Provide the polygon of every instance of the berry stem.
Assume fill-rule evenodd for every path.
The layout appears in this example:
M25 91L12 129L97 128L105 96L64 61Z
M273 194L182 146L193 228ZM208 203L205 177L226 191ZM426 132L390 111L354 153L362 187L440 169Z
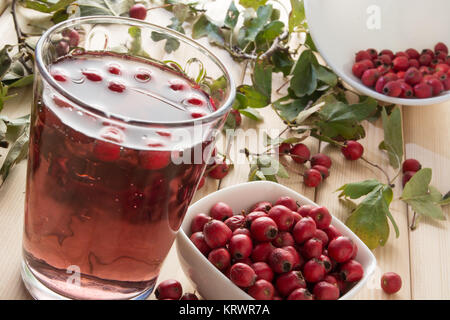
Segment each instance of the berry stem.
M391 188L394 188L395 186L392 182L389 176L385 170L380 166L372 162L371 162L365 158L366 157L361 156L361 160L362 160L368 164L380 170L385 176L387 180L388 184Z
M417 228L418 216L416 212L414 212L412 220L410 227L411 230L415 230Z

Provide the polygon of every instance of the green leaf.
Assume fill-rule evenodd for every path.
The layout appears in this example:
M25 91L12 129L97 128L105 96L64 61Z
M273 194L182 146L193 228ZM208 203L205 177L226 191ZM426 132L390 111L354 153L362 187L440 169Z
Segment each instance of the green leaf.
M401 113L399 108L395 108L388 117L386 110L383 108L381 112L384 132L384 140L380 146L380 149L386 150L388 154L390 165L395 169L400 167L403 156L403 147L402 126L402 122Z
M252 82L255 89L267 97L270 103L271 98L272 88L272 71L273 67L271 65L267 64L263 61L256 61L255 64L252 76Z
M430 186L432 175L432 170L429 168L423 168L414 174L412 178L405 184L401 198L405 202L410 205L413 211L419 214L440 220L446 220L439 203L442 199L442 196L438 190Z
M12 61L11 57L9 55L8 51L10 51L11 47L10 45L5 45L0 52L0 79L4 78L3 77L8 71L11 65Z
M238 9L237 9L233 0L231 2L227 12L226 15L224 22L225 26L229 27L230 29L234 29L238 21L239 15L240 13Z
M259 112L253 108L245 108L243 109L239 109L239 112L243 115L253 120L258 121L262 121L263 119L263 118Z
M290 0L292 9L289 15L289 32L293 32L296 27L301 26L305 29L305 25L302 23L306 20L304 5L302 0Z
M1 186L9 174L12 167L17 163L26 157L28 151L29 137L29 130L25 129L15 142L13 144L7 154L0 170L0 184Z
M389 236L389 225L387 219L389 212L390 199L392 199L392 189L385 185L380 185L372 190L366 197L357 207L347 219L346 224L370 249L374 249L380 245L384 246Z
M288 76L290 73L294 64L294 61L291 56L288 50L283 50L279 49L274 52L271 57L271 60L274 66L273 72L282 72L284 76Z
M258 34L262 31L264 27L270 20L273 9L271 5L267 5L265 6L259 6L257 9L257 14L256 18L251 19L248 25L245 29L245 38L243 38L247 41L255 41L256 38Z
M246 8L252 8L256 10L260 7L265 5L267 1L268 0L240 0L239 3L241 5Z
M197 39L207 36L210 43L221 45L225 44L222 32L219 27L210 21L205 14L201 14L195 22L192 28L192 38Z
M284 23L280 21L276 20L278 21L273 21L266 25L264 27L257 35L256 39L255 39L258 46L265 45L264 47L265 49L269 47L270 46L266 45L272 43L275 39L277 37L283 32L284 28Z
M11 88L17 87L15 88L23 87L27 86L33 83L34 75L31 74L23 77L15 81L8 86Z
M312 38L310 33L308 32L306 36L305 44L312 50L317 52L318 51L314 42Z
M307 103L300 99L296 99L284 104L283 105L281 101L277 101L273 104L275 109L279 111L279 114L283 120L285 120L289 122L293 122L297 117L299 113L305 109Z
M339 198L343 196L348 197L352 199L357 199L367 194L372 191L376 188L382 185L378 180L373 179L371 180L366 180L361 182L353 183L349 183L344 185L337 190L342 192L339 194Z
M338 79L334 72L330 70L330 69L326 67L321 65L316 65L318 66L314 66L317 77L317 79L325 83L331 87L333 87L337 85Z
M42 1L29 0L25 0L25 7L34 10L45 13L49 13L64 9L72 3L76 1L77 0L61 0L52 5L50 5Z
M151 34L151 39L156 42L164 40L166 40L165 47L164 46L166 53L170 53L177 50L180 46L180 42L175 38L167 34L154 31ZM166 27L174 30L184 34L185 32L184 28L183 28L181 23L176 17L172 17L171 19L172 23Z
M269 98L257 90L253 87L248 85L242 85L237 88L237 91L245 96L247 100L247 106L253 108L262 108L267 106L270 102L270 98Z
M292 72L293 76L290 83L290 87L297 96L300 97L312 94L316 90L317 86L317 74L314 65L318 64L317 60L314 54L311 50L304 50L300 56Z

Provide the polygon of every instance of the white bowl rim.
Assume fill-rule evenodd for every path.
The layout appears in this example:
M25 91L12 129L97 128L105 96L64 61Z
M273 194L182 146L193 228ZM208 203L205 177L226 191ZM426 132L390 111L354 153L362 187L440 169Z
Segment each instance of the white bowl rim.
M424 98L420 99L416 98L409 99L392 97L381 94L357 81L351 77L347 76L347 74L333 63L331 58L321 46L319 42L313 41L320 54L330 68L349 85L365 95L387 103L412 106L427 106L442 103L450 99L450 90L444 92L437 96L430 98ZM310 25L308 18L311 9L308 2L315 0L304 0L305 13L308 23L310 33L313 39L317 39L314 27L314 21Z
M341 300L347 300L352 298L366 283L375 271L377 264L377 260L373 253L355 233L351 230L341 221L332 214L332 226L336 223L339 225L339 229L343 229L347 233L353 235L353 241L356 241L359 250L363 249L369 255L369 262L366 270L365 270L363 278L357 283L347 292L338 299ZM296 191L289 188L281 184L269 181L252 181L229 186L211 193L190 205L188 211L193 207L220 193L229 192L233 192L234 190L257 184L266 185L271 185L294 194L305 203L315 206L319 206L319 205ZM184 231L187 226L187 220L184 220L177 234L177 244L181 239L190 246L195 249L195 251L203 262L208 264L215 273L222 279L229 282L238 289L241 290L244 297L248 297L249 300L255 300L243 290L237 286L227 277L210 263L208 259L198 250Z

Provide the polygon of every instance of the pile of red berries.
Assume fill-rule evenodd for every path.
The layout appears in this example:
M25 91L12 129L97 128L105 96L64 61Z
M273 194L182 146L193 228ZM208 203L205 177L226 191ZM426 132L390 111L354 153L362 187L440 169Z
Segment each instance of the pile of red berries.
M348 291L352 285L362 279L364 271L360 263L356 261L357 247L351 239L342 235L331 223L332 217L326 208L308 205L298 206L294 199L286 196L280 198L275 202L261 201L255 204L250 210L234 215L231 207L223 202L216 203L210 210L209 215L200 212L192 219L190 240L207 259L235 284L254 298L260 300L310 300L314 299L325 300L337 299Z
M411 179L414 174L422 168L422 167L419 161L415 159L407 159L403 162L402 166L402 170L403 174L402 183L403 187L405 186L407 182Z
M304 164L309 161L311 166L311 167L304 172L303 176L304 180L304 184L309 187L315 187L319 186L322 181L326 179L329 175L329 170L332 165L332 160L326 155L322 153L318 153L312 156L310 150L306 145L302 143L298 143L294 145L286 143L281 143L278 147L278 153L281 155L290 155L293 161L297 163Z
M155 291L155 295L158 300L199 300L195 293L191 293L187 292L183 294L182 284L178 281L173 279L167 279L169 280L162 281L157 287Z
M448 49L446 45L441 42L435 45L434 50L429 49L425 49L420 53L416 50L411 48L401 52L394 53L390 50L385 49L378 53L376 49L372 49L362 50L356 53L352 71L355 76L361 79L362 83L367 86L373 88L378 92L392 97L409 98L427 98L441 94L443 91L450 90L450 56L448 56Z

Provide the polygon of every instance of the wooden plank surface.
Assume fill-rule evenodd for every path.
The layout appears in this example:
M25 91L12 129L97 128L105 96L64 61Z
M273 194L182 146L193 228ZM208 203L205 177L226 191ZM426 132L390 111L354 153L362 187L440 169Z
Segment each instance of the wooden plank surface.
M387 245L374 251L378 261L377 271L366 287L358 294L357 299L450 299L450 244L449 221L437 222L422 219L414 232L409 230L412 214L403 203L397 200L392 203L392 211L400 229L400 238L396 239L392 232ZM440 105L425 107L402 107L406 158L413 157L421 161L424 166L433 168L433 185L444 193L450 190L450 151L448 147L450 139L450 102ZM0 256L0 269L2 273L0 280L0 299L30 299L20 279L19 268L20 267L26 163L22 161L12 172L5 184L0 188ZM293 171L301 171L301 166L295 165L289 166L291 177L280 182L320 204L327 206L333 214L342 219L346 218L348 209L340 203L335 190L345 183L359 181L370 178L377 178L383 181L384 177L380 172L360 161L352 162L345 160L338 149L319 143L314 139L310 138L305 141L313 153L320 151L327 153L334 160L330 177L316 190L304 187L301 176L295 175ZM233 171L222 181L208 179L204 187L196 193L193 202L220 188L247 181L248 163L237 163ZM388 167L387 157L378 150L378 144L383 138L381 123L366 125L367 136L362 142L366 151L366 157L372 161ZM179 266L174 248L172 248L162 268L160 279L175 278L181 281L186 291L192 290L192 286ZM380 288L379 281L381 274L387 271L395 271L403 277L403 287L399 293L389 296L385 295ZM19 97L9 102L3 113L13 118L27 113L30 107L31 89L22 91ZM244 119L242 129L282 129L283 125L270 108L262 109L265 121L260 124ZM7 8L0 18L0 30L5 31L0 39L0 47L6 43L15 43L15 37L9 12ZM234 78L239 79L243 68L231 60L227 53L220 50L212 49L231 67ZM236 156L241 148L250 144L245 135L238 135L234 140L231 150L232 155ZM401 194L401 186L397 183L395 190L395 199ZM279 86L283 79L275 78L274 88ZM219 149L223 150L225 143L222 139L219 143ZM449 206L445 210L445 216L449 219ZM3 158L7 150L0 150ZM251 149L256 151L254 144Z

